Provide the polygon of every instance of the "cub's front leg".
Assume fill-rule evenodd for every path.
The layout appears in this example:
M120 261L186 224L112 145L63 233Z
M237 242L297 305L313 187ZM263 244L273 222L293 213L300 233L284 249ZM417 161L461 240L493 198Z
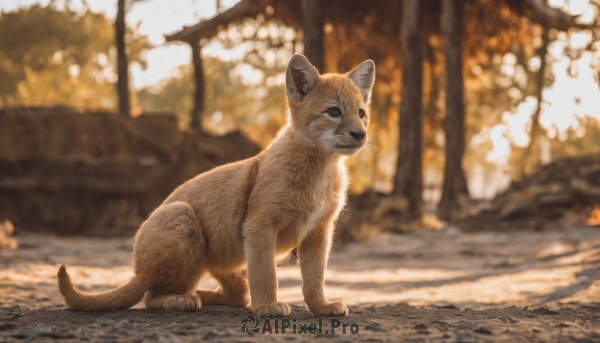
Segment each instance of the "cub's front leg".
M323 225L316 228L308 235L300 245L297 252L302 276L302 289L305 302L312 313L318 316L338 316L347 315L348 310L345 304L339 301L331 302L326 299L324 295L324 273L327 266L327 262L330 249L334 225L333 220Z
M261 318L268 318L285 317L290 314L290 309L288 305L277 301L277 290L276 267L275 253L277 236L275 229L255 223L249 222L244 227L245 254L247 263L247 274L249 282L251 299L251 307L254 314Z

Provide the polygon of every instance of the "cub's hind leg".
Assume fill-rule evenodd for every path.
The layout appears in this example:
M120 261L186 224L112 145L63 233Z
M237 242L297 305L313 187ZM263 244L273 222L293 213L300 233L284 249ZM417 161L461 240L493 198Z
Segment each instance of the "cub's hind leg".
M197 293L200 297L203 304L225 304L235 306L247 306L250 302L248 283L245 273L245 271L241 270L230 273L223 273L211 272L211 274L215 279L219 285L219 289L215 291L203 290L198 290Z
M200 297L195 293L195 287L202 273L205 245L200 226L192 208L187 202L175 202L161 206L155 210L149 218L142 226L136 237L134 245L134 267L137 274L150 281L151 286L147 292L144 300L147 309L158 309L182 311L191 311L198 310L201 305Z

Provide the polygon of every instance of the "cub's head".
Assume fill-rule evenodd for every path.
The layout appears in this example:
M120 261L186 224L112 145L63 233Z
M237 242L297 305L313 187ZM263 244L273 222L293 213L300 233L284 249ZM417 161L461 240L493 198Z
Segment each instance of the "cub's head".
M291 127L295 135L307 144L323 151L348 155L355 155L367 142L367 130L370 122L369 103L375 76L375 66L372 60L365 61L347 74L328 74L320 75L304 56L297 54L291 58L286 71L286 90L291 117Z

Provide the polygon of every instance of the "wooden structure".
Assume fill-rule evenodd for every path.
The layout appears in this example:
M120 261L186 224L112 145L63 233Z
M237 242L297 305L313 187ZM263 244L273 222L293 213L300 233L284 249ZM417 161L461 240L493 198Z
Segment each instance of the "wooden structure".
M261 17L266 21L273 20L295 29L303 36L304 54L321 71L346 71L368 58L373 59L378 67L372 107L375 122L382 126L386 125L390 107L395 106L390 99L401 94L399 128L400 134L399 155L394 184L394 193L409 200L411 213L420 218L422 186L422 143L426 138L423 132L423 118L434 111L423 108L423 97L434 97L423 79L424 49L432 50L432 46L425 47L433 36L445 42L445 75L434 76L446 80L446 165L443 203L453 205L457 203L457 194L468 194L461 161L465 146L465 109L463 78L474 65L491 66L494 53L507 53L515 42L533 46L531 23L563 31L576 26L575 18L557 9L549 7L544 0L283 0L242 0L236 5L212 18L167 36L166 41L182 41L191 45L197 86L192 121L194 127L201 128L204 94L204 81L199 41L212 38L230 25L242 24L245 19ZM452 15L443 14L442 4L446 4L445 11ZM447 212L441 205L442 212ZM388 92L382 96L381 91Z
M363 23L369 17L377 18L378 31L383 36L387 36L392 44L397 46L399 39L402 8L402 1L394 0L300 0L296 1L284 0L242 0L234 6L214 17L166 36L166 42L179 41L190 44L195 75L196 88L191 122L193 127L201 129L201 125L205 99L200 40L211 38L230 24L237 24L248 18L255 18L259 15L265 16L267 20L274 19L303 33L304 53L313 64L321 71L325 71L325 41L323 27L327 21L335 26L350 26ZM475 7L479 6L486 11L499 11L498 6L503 4L519 15L527 17L546 26L564 30L575 25L574 18L557 9L549 8L543 0L465 0L464 4ZM440 18L440 0L421 0L422 5L431 17ZM432 31L440 31L439 20L424 20Z

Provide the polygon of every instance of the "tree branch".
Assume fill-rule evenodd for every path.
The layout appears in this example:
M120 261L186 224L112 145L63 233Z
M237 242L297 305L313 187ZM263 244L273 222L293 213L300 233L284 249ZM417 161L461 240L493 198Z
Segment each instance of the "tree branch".
M558 9L548 6L544 0L523 0L533 11L533 20L543 25L548 28L554 28L562 31L566 31L570 28L578 26L575 22L576 16L572 16Z

